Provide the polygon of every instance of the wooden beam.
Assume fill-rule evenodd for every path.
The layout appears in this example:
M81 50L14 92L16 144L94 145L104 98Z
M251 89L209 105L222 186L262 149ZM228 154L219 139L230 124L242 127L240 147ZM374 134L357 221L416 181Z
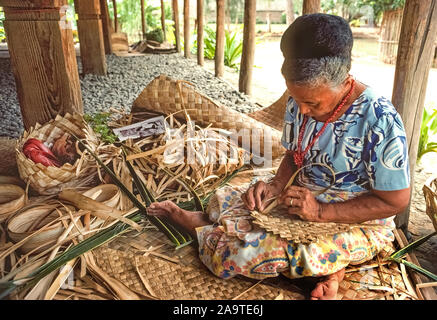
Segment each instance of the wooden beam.
M101 15L102 27L104 44L105 50L105 54L112 54L112 42L110 20L108 7L107 0L100 0Z
M117 11L117 7L116 0L112 0L113 6L114 22L114 32L117 33L118 31L118 24Z
M216 3L217 4L216 9L217 13L216 26L216 40L215 61L215 77L223 77L224 71L224 55L225 33L225 0L217 0Z
M75 10L78 15L77 23L80 48L80 53L82 64L82 73L85 74L107 75L107 70L102 23L101 19L100 0L75 0Z
M4 25L6 33L12 68L16 83L17 94L20 105L24 127L28 129L38 123L43 124L61 114L77 112L83 113L83 106L76 60L72 31L65 23L61 23L65 16L65 8L67 1L55 1L60 7L54 7L53 2L44 7L38 7L34 5L42 1L19 1L19 2L0 0L0 6L4 6L5 16ZM11 4L15 7L7 7ZM23 6L28 3L28 7Z
M146 37L146 24L145 9L144 0L140 0L141 8L141 16L142 34L142 38L145 39Z
M189 10L190 2L189 0L184 0L184 50L184 54L185 58L189 58L190 56L190 14Z
M321 0L303 0L302 13L303 15L307 14L318 13L321 11Z
M204 0L197 0L197 61L199 65L203 66L204 64Z
M244 19L243 38L243 42L241 64L239 78L239 91L251 96L252 90L252 75L254 62L255 46L255 38L256 34L255 30L256 24L256 0L245 0L244 5Z
M178 1L176 0L172 0L173 15L173 19L175 24L175 29L174 34L175 32L176 48L177 52L181 52L180 34L179 21L179 14Z
M393 104L397 109L403 120L407 136L410 165L411 185L414 186L414 173L416 162L420 132L424 106L424 101L427 87L429 71L432 63L434 44L437 37L437 0L407 0L404 7L402 24L397 57L393 91L392 100ZM408 227L409 211L409 207L406 211L396 217L397 226L404 229Z
M164 40L165 42L167 39L166 31L165 20L165 11L164 0L161 0L161 24Z

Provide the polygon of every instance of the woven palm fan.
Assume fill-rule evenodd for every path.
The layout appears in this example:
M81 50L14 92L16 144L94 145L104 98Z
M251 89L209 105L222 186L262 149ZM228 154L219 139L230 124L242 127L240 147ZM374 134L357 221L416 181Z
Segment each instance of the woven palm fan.
M426 212L427 214L430 218L433 224L436 231L437 231L437 177L435 176L431 176L425 183L422 190L423 190L424 195L426 204Z
M35 138L43 142L51 144L66 133L71 133L80 138L86 138L86 142L92 151L97 152L98 140L91 128L87 125L80 114L67 114L63 117L59 115L54 119L42 125L38 124L23 133L22 137L18 141L16 147L16 155L18 170L21 178L40 194L46 195L58 193L62 188L67 187L85 186L91 184L97 172L95 162L90 156L76 148L80 156L73 164L65 163L61 167L49 166L34 162L23 154L22 148L25 142L30 138Z
M210 124L214 127L234 131L234 136L238 136L239 145L245 147L242 143L242 139L246 138L250 139L251 146L249 151L253 152L257 148L253 146L259 143L259 155L266 157L272 156L272 159L279 157L286 151L281 144L281 131L272 128L246 115L218 104L209 98L197 92L192 85L187 82L178 80L174 80L164 75L160 75L150 83L133 103L132 112L138 112L145 109L153 111L158 111L167 114L179 112L177 115L182 120L184 120L184 113L180 112L185 109L191 120L200 125L206 126ZM254 135L259 134L259 138Z

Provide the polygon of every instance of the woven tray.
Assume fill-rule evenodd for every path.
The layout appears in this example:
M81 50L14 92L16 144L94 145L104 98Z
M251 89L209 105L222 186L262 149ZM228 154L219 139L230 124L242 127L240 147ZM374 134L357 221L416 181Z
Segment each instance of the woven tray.
M133 103L132 112L137 112L145 109L160 112L167 114L178 113L174 115L180 119L185 120L185 115L181 111L186 110L191 120L198 124L205 126L212 124L213 127L232 130L238 134L243 129L247 129L249 138L253 132L259 133L260 155L269 157L270 153L273 159L279 157L286 151L281 144L281 140L282 132L272 128L244 114L217 104L209 98L197 92L192 85L183 81L174 80L164 75L160 75L150 83ZM271 134L271 153L267 145L267 151L264 155L264 134ZM241 147L241 137L239 143Z
M192 267L174 263L152 256L140 256L127 252L111 249L105 246L93 251L97 263L102 270L132 289L147 294L152 295L160 299L175 300L227 300L231 299L252 300L271 300L279 297L290 300L300 300L304 298L301 294L264 284L238 278L224 280L215 276L204 267Z
M323 238L337 233L346 232L358 227L372 227L374 225L330 223L324 223L304 221L289 215L282 207L277 207L268 213L260 213L256 211L251 211L251 216L256 219L252 222L258 225L262 228L279 236L284 239L298 243L307 244L315 242Z

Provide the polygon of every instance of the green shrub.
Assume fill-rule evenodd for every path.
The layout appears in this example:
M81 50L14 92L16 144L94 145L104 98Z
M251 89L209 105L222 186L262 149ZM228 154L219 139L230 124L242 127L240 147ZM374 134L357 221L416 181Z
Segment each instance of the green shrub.
M161 43L163 43L164 39L163 33L161 28L157 28L151 31L146 33L146 37L148 40L152 40Z
M418 149L417 158L417 162L419 162L423 155L430 152L434 152L437 153L437 142L429 142L430 137L437 134L437 109L433 109L432 113L428 112L425 107L424 111L421 126L420 135Z
M227 66L236 69L237 71L239 67L239 63L237 63L237 60L241 57L242 51L242 40L238 33L239 32L229 33L226 29L225 34L226 39L225 43L224 64Z

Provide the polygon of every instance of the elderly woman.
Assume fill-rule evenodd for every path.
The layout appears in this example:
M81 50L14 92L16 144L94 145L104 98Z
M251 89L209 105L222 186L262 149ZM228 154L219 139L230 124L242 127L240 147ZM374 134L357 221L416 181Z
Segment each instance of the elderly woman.
M389 100L376 94L373 90L349 75L353 41L351 29L345 20L337 16L322 14L312 14L300 17L286 30L281 39L281 48L285 59L281 69L287 85L286 102L281 99L276 103L286 103L286 108L282 142L287 151L274 178L269 182L260 181L245 190L226 187L217 191L208 208L208 215L197 212L184 211L171 202L156 203L150 207L150 214L168 216L197 236L201 261L215 274L225 279L239 274L258 279L276 276L281 273L291 278L310 276L321 278L311 293L311 299L332 299L336 297L338 286L344 275L344 268L350 264L358 264L371 259L393 240L394 216L402 211L409 203L410 192L408 158L405 132L401 118ZM250 210L263 210L270 199L277 196L280 204L287 206L288 213L297 215L304 220L320 222L355 223L371 222L381 224L381 228L356 228L349 232L338 233L307 245L293 243L263 230L251 223ZM322 163L332 168L336 175L335 184L330 187L331 177L324 167L315 166L303 168L294 185L283 189L297 168L316 163ZM312 193L323 190L330 189L316 196Z

